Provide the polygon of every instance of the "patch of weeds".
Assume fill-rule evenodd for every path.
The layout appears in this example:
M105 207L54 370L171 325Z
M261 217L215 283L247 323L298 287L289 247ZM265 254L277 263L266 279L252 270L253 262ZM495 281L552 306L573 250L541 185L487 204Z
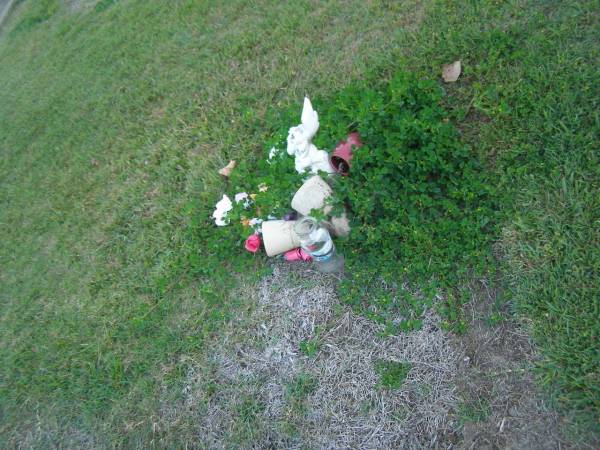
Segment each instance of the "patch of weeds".
M504 318L501 312L497 311L492 311L485 319L485 321L488 326L491 327L497 326L503 322Z
M351 131L359 131L364 146L355 150L349 177L333 177L334 192L332 216L347 211L353 225L348 239L339 239L335 242L345 256L347 277L340 283L338 291L341 299L372 319L387 325L388 334L419 329L423 312L431 306L433 297L440 289L450 291L465 278L485 272L491 260L490 244L495 228L494 192L476 155L462 142L441 105L442 92L434 81L418 79L415 75L398 72L389 81L363 80L354 83L326 99L314 99L315 108L319 111L320 128L313 142L320 148L332 148ZM243 252L241 242L254 231L247 223L252 218L281 217L290 210L291 197L302 184L304 176L295 172L293 158L286 154L287 129L298 122L298 106L282 111L271 111L271 121L276 124L271 139L267 142L265 156L256 161L241 161L230 177L228 191L230 198L237 192L247 192L252 200L236 202L227 217L230 226L219 228L209 244L216 247L235 245ZM460 317L460 301L451 300L440 310L455 330L460 331L465 324ZM399 286L408 279L420 288L420 295L413 295ZM317 211L315 216L329 218ZM204 218L212 211L203 211Z
M457 334L463 334L467 328L467 323L462 306L468 299L465 289L456 296L454 291L448 291L445 302L439 303L436 306L437 312L444 318L440 324L442 329L452 331Z
M359 409L360 414L364 416L364 415L368 415L375 407L373 404L372 400L364 400L360 402Z
M236 419L233 424L232 433L227 437L231 440L231 444L235 446L244 446L249 443L254 442L261 431L260 420L260 416L265 409L265 404L251 395L245 395L235 407Z
M405 406L401 406L396 410L392 413L392 419L395 421L400 423L405 421L409 416L410 412L409 408Z
M265 405L252 396L245 396L240 403L236 408L237 417L245 424L249 424L255 421L258 415L264 411Z
M385 360L378 360L375 364L375 371L379 378L378 387L392 390L399 389L403 384L412 366L407 362L400 362Z
M491 415L491 407L488 400L481 398L469 400L464 400L459 403L457 412L459 423L463 425L469 422L481 422L486 420Z
M285 420L280 422L279 421L278 427L282 434L288 437L293 439L298 437L299 436L299 432L298 427L296 424L290 422L290 421Z
M431 393L433 388L429 385L425 383L421 383L419 384L418 384L415 390L419 397L424 398L428 397Z
M213 396L217 393L219 388L219 384L214 381L210 380L206 382L205 382L203 386L203 390L207 398L211 398Z

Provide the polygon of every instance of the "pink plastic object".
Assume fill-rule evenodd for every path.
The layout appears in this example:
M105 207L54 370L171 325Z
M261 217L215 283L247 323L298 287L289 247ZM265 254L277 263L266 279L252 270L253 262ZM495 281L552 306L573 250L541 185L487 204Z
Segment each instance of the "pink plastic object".
M298 260L309 261L313 258L310 255L300 248L295 248L284 253L284 259L287 261L296 261Z
M330 159L330 163L336 172L344 176L348 175L350 167L350 162L352 158L352 146L358 148L362 146L358 132L351 132L348 136L346 141L340 141L332 153Z

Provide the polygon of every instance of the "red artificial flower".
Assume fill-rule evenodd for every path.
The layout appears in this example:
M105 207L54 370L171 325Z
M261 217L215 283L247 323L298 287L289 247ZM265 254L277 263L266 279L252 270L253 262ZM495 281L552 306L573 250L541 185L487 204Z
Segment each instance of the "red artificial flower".
M244 245L245 249L252 253L256 253L260 247L261 243L260 237L255 234L251 234L246 240Z

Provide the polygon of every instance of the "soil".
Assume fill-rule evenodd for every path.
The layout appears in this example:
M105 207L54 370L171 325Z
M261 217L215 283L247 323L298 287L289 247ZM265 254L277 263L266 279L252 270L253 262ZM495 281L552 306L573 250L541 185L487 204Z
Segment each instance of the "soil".
M535 384L531 369L536 357L534 349L523 327L517 323L506 318L511 316L509 311L499 309L496 303L496 292L483 281L472 287L472 301L465 307L469 324L466 334L452 337L452 344L459 357L457 387L461 400L457 413L463 426L458 435L457 447L468 449L543 449L576 448L563 439L559 432L561 425L559 416L549 408Z

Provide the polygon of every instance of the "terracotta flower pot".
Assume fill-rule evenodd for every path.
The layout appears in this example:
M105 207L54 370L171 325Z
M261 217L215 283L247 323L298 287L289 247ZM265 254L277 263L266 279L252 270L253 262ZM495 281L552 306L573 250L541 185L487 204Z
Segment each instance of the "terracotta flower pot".
M340 141L332 153L330 159L330 163L336 172L344 176L348 175L350 168L350 164L352 157L352 151L353 147L358 148L362 146L358 132L351 132L348 136L346 141Z

